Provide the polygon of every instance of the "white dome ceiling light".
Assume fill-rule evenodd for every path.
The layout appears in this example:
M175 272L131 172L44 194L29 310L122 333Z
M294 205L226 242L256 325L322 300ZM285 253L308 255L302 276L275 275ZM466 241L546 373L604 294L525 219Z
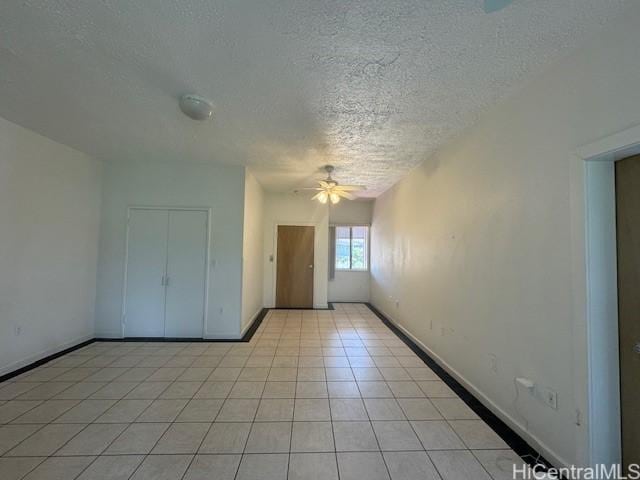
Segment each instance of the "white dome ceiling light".
M213 109L213 105L211 102L204 98L194 94L185 94L180 99L179 103L181 111L190 118L197 121L202 121L210 119L212 117Z

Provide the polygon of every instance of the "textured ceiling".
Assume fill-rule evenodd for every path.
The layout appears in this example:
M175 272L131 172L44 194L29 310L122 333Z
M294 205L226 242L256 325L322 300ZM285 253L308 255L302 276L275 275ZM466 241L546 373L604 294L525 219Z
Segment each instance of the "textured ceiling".
M367 185L369 196L385 190L451 136L473 123L479 113L554 60L576 46L621 11L623 0L516 0L500 13L484 14L481 0L171 0L143 1L119 0L3 0L0 4L0 116L103 160L147 158L156 161L191 161L250 165L265 188L284 191L319 177L322 164L334 163L338 181ZM199 124L181 115L176 98L189 91L211 98L215 105L214 121Z

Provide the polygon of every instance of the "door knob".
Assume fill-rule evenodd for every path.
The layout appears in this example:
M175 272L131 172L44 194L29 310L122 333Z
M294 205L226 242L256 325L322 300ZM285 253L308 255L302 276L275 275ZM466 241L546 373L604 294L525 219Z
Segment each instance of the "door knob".
M313 265L309 265L308 268L311 269L313 268Z
M633 349L634 353L639 354L640 354L640 342L638 342L634 345Z

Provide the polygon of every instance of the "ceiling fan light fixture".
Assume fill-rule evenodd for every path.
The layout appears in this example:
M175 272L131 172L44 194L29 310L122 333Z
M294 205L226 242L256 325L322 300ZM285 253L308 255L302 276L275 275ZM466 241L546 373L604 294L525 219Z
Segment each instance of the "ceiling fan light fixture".
M322 204L326 204L329 200L332 204L336 204L340 202L341 198L345 198L349 200L353 200L357 197L350 192L352 192L363 190L367 187L355 185L342 185L332 179L331 174L334 170L334 167L330 165L326 165L324 168L328 175L325 180L317 180L318 186L314 187L304 187L299 190L311 190L317 192L310 200L317 200Z

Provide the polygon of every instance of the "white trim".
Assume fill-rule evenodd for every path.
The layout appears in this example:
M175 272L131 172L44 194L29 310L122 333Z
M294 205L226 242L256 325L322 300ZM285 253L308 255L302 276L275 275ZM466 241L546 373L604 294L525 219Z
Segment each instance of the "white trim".
M628 149L638 146L640 143L640 124L602 138L594 142L582 146L577 149L575 153L580 158L587 161L607 161L609 156L614 156L613 160L618 160L634 154L636 152L628 152Z
M617 314L617 294L614 161L640 152L640 124L587 144L576 149L570 169L571 205L572 259L573 278L572 289L574 312L573 322L574 386L577 402L576 423L580 424L583 416L584 429L578 429L576 450L579 463L586 465L621 463L619 372Z
M23 367L31 364L49 356L60 352L94 338L94 335L85 335L69 342L50 348L41 351L24 359L19 360L1 368L0 369L0 375L4 375L15 371Z
M272 287L271 304L275 309L276 303L277 279L277 266L278 236L278 226L310 226L314 227L314 244L313 289L313 304L314 308L323 308L321 307L316 307L318 292L318 288L317 287L319 283L318 276L319 275L317 266L320 262L318 261L319 247L320 247L318 231L319 231L322 223L316 222L279 221L280 220L275 220L273 226L273 250L272 254L273 258L272 267Z
M445 370L461 384L478 400L487 408L498 417L555 466L570 466L569 462L559 457L543 442L538 438L527 431L525 427L498 406L480 390L455 369L423 343L407 329L395 320L385 311L375 305L373 306L377 309L441 367Z
M200 211L205 212L207 216L206 235L205 263L205 277L203 307L202 332L202 338L215 338L213 337L208 337L206 332L208 315L209 301L210 269L211 228L212 222L212 209L208 207L161 206L136 205L131 205L127 207L127 215L125 239L124 271L124 275L122 297L121 324L121 333L119 338L125 338L125 324L124 320L126 316L126 304L127 274L129 247L130 216L132 210L155 210L178 211Z

